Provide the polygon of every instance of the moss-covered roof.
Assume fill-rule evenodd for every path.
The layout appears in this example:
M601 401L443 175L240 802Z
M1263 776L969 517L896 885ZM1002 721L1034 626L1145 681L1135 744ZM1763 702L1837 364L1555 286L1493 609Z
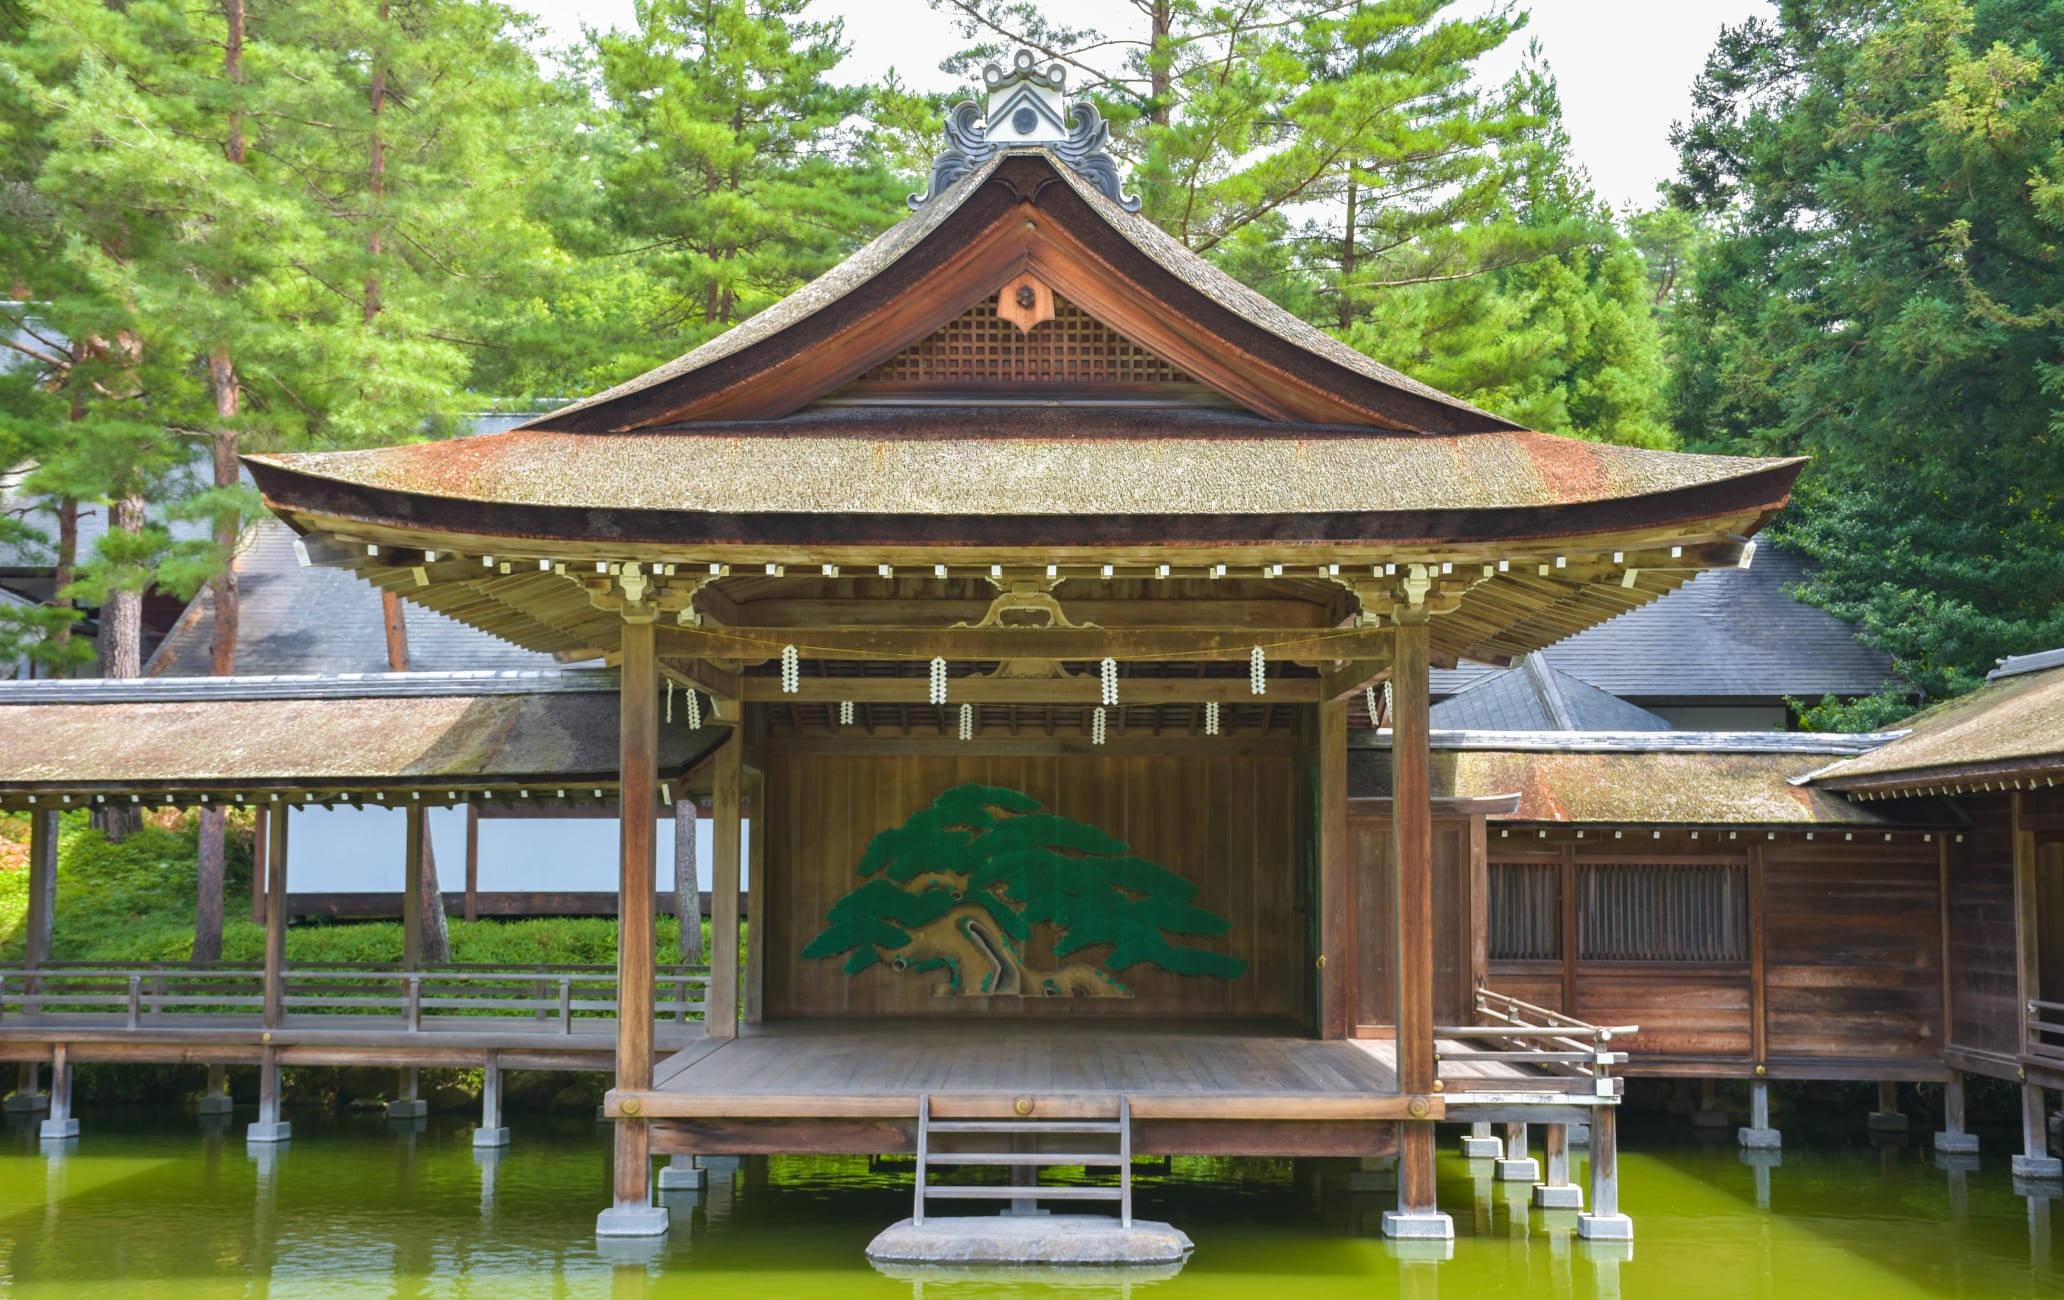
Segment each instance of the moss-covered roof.
M2064 778L2064 666L2043 666L2043 657L2029 656L2030 668L1998 673L1977 690L1922 711L1905 722L1906 735L1864 755L1829 766L1814 774L1815 786L1862 793L1894 794L1927 789L1960 790L1986 784Z

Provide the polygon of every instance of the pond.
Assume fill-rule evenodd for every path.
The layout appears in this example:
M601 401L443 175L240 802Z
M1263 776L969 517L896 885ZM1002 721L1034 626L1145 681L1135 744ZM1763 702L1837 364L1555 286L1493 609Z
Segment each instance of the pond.
M1638 1226L1632 1249L1573 1242L1569 1215L1544 1215L1452 1154L1442 1157L1440 1197L1458 1227L1451 1259L1436 1263L1403 1258L1375 1232L1387 1196L1352 1190L1344 1162L1174 1161L1168 1173L1141 1173L1137 1212L1185 1228L1198 1250L1174 1278L1061 1273L1050 1277L884 1277L861 1257L872 1234L908 1212L908 1169L871 1169L866 1159L768 1159L714 1172L705 1193L672 1196L675 1230L660 1244L599 1251L591 1226L608 1193L609 1132L590 1122L516 1116L514 1145L497 1155L476 1155L462 1116L399 1124L374 1116L294 1113L295 1139L279 1150L245 1147L242 1114L230 1125L169 1108L90 1107L84 1136L59 1154L44 1154L31 1128L12 1116L0 1157L0 1292L23 1299L118 1294L139 1300L366 1295L409 1297L922 1297L926 1300L1130 1296L1167 1300L1404 1296L1987 1297L2057 1294L2064 1285L2053 1251L2052 1200L2016 1194L2002 1136L1991 1135L1977 1169L1944 1169L1920 1130L1896 1143L1790 1134L1778 1166L1748 1164L1727 1133L1708 1143L1663 1121L1623 1130L1622 1202Z

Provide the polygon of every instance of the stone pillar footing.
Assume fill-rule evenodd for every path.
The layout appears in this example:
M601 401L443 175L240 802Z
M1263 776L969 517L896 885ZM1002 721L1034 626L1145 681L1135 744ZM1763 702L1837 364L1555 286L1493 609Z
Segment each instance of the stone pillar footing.
M230 1114L234 1108L233 1098L223 1095L204 1095L197 1102L198 1113L202 1115Z
M1581 1188L1573 1184L1536 1184L1532 1190L1532 1203L1535 1207L1547 1210L1581 1210L1583 1206L1583 1194Z
M418 1099L392 1101L387 1104L386 1114L389 1119L413 1119L427 1116L429 1108L426 1100Z
M1573 1148L1588 1148L1590 1144L1591 1130L1589 1123L1573 1123L1568 1126L1568 1144Z
M1461 1155L1466 1159L1497 1159L1503 1156L1504 1150L1504 1143L1496 1137L1477 1137L1464 1135L1460 1140Z
M1739 1145L1745 1148L1757 1150L1774 1150L1782 1147L1781 1132L1773 1128L1740 1127L1737 1131Z
M1540 1178L1539 1162L1535 1159L1530 1157L1521 1159L1498 1159L1495 1165L1495 1180L1501 1182L1539 1183Z
M1580 1214L1577 1220L1578 1236L1583 1239L1605 1241L1631 1241L1633 1237L1633 1226L1631 1218L1623 1214L1600 1215Z
M477 1148L494 1148L505 1147L510 1144L510 1129L504 1126L495 1128L477 1127L473 1132L473 1146Z
M79 1121L75 1116L62 1119L46 1119L41 1122L39 1129L39 1139L44 1140L63 1140L78 1137L81 1130Z
M1980 1147L1977 1135L1969 1133L1936 1132L1933 1136L1933 1148L1936 1152L1944 1154L1978 1154Z
M693 1191L706 1189L708 1178L708 1171L683 1163L671 1163L660 1168L657 1175L657 1185L660 1192L675 1191Z
M291 1124L285 1121L261 1122L252 1122L247 1129L247 1143L281 1143L291 1140Z
M3 1108L6 1113L24 1113L48 1110L49 1102L47 1094L15 1092L8 1095L5 1099Z
M1731 1125L1731 1115L1725 1110L1695 1110L1691 1117L1692 1126L1700 1128L1723 1129Z
M2064 1161L2054 1157L2044 1156L2014 1155L2011 1162L2011 1174L2015 1178L2027 1181L2055 1181L2064 1180ZM46 1131L50 1122L46 1121Z
M1900 1112L1871 1112L1867 1119L1867 1128L1874 1132L1906 1132L1909 1128L1909 1117Z
M1452 1218L1444 1213L1435 1212L1407 1213L1395 1210L1384 1211L1382 1218L1382 1232L1384 1236L1399 1240L1452 1240L1455 1234Z
M597 1218L596 1233L597 1237L655 1237L665 1235L670 1227L669 1215L664 1208L650 1205L617 1206L601 1211Z

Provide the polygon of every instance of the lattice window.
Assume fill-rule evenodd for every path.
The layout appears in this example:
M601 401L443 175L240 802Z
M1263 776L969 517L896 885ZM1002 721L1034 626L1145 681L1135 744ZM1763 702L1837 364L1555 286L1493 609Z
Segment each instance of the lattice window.
M1493 862L1488 863L1488 956L1494 960L1556 960L1562 957L1560 867L1552 863Z
M1579 957L1584 960L1646 962L1744 962L1749 958L1747 868L1727 865L1641 864L1582 867L1579 884Z
M856 386L973 386L1035 384L1080 387L1183 385L1195 383L1190 376L1056 295L1053 318L1025 333L997 315L994 300L986 300L858 379Z

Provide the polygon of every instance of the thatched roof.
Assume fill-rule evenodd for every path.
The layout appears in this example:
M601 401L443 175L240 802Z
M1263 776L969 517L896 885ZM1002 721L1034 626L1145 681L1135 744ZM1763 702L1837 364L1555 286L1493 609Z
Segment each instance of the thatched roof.
M1895 796L1927 792L1958 793L1976 789L2051 786L2064 776L2064 651L2006 660L1979 689L1921 712L1902 724L1908 734L1867 754L1823 768L1812 775L1814 786L1864 796Z

